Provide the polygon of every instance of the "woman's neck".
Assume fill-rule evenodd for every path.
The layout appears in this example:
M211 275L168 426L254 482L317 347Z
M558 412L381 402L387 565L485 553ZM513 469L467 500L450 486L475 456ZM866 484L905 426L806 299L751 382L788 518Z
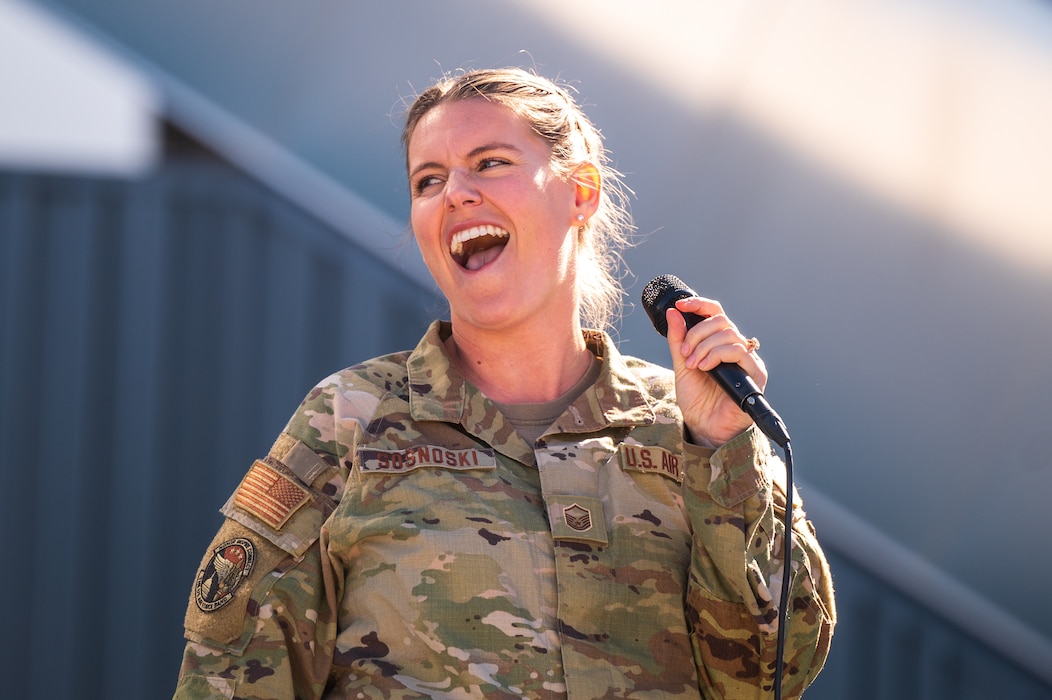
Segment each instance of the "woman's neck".
M452 334L445 341L447 352L453 363L465 378L494 400L505 404L542 403L556 399L572 388L588 370L594 357L587 347L579 323L563 327L564 331L553 333L550 325L543 333L487 331L469 327L459 327L454 321Z

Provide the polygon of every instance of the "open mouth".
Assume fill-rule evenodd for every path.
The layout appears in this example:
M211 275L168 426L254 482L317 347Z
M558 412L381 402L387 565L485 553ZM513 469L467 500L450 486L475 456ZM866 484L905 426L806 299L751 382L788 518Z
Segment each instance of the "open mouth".
M460 231L454 235L450 245L450 253L459 265L469 270L476 270L491 262L499 255L510 238L510 233L502 228L491 225L483 225Z

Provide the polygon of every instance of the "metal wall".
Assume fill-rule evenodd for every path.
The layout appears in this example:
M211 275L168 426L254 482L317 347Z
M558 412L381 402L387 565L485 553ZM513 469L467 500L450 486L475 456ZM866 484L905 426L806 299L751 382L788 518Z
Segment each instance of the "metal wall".
M219 162L173 162L148 180L132 182L0 173L0 563L0 600L5 601L5 633L0 644L0 681L4 698L169 698L180 662L182 612L200 556L220 521L217 511L252 459L264 453L294 407L317 379L354 361L412 345L441 306L424 288ZM998 697L1026 700L1052 697L1049 689L831 551L842 619L828 665L807 698L975 700Z
M420 286L229 169L213 163L173 164L142 183L0 174L0 525L0 599L6 604L0 654L0 696L7 698L156 698L170 696L180 660L183 610L200 557L221 521L217 511L255 457L262 456L315 380L364 358L414 345L440 306Z
M824 545L829 558L836 590L839 619L827 665L805 696L808 700L1052 700L1052 687L1007 660L991 649L888 585L885 581L857 565L840 553Z

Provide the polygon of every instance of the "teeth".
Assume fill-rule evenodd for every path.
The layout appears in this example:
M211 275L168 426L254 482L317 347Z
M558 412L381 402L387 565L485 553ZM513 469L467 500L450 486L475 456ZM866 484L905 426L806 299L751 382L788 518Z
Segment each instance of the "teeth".
M484 236L491 236L501 238L506 238L510 237L510 233L503 229L492 225L483 225L461 231L455 234L452 239L450 247L452 255L459 256L463 254L464 248L464 244L469 241Z

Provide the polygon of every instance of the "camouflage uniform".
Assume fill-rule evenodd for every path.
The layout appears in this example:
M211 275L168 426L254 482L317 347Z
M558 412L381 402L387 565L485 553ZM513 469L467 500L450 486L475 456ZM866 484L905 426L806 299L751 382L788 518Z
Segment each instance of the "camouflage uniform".
M266 458L256 462L222 511L228 518L204 557L186 614L186 647L176 698L271 698L546 697L595 698L755 698L770 697L779 588L784 470L765 439L753 428L715 451L685 443L670 370L619 354L607 336L589 332L589 347L604 361L599 380L576 399L534 445L526 444L489 399L453 371L441 344L449 324L435 323L414 351L379 358L328 377L308 395ZM799 696L825 661L835 616L828 567L802 511L795 513L792 603L786 655L785 698Z

